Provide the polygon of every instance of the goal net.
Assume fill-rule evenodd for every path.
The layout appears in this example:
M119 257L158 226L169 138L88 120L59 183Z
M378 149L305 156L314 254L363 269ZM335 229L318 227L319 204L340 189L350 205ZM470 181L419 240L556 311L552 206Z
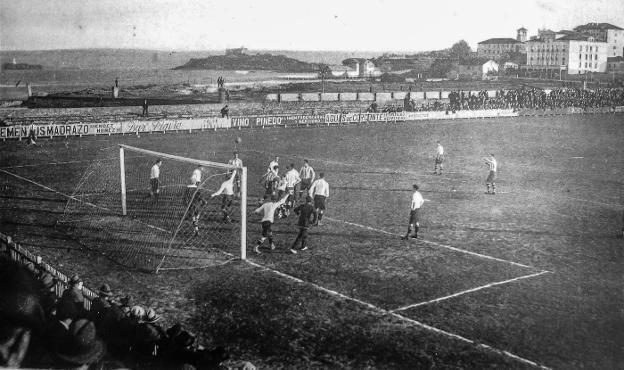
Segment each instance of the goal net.
M224 263L235 258L245 259L246 231L246 168L220 163L182 157L124 145L113 149L119 160L111 160L111 153L91 162L81 177L66 205L58 224L89 249L95 250L123 265L140 270L154 271L208 267Z

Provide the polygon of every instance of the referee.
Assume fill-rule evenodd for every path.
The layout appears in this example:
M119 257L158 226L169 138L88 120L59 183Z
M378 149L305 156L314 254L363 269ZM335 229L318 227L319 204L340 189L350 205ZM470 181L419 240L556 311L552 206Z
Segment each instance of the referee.
M424 199L419 191L418 192L419 186L415 184L413 186L414 192L412 196L411 208L408 229L406 235L402 237L403 240L407 240L412 229L414 233L412 236L415 240L418 236L419 227L420 209L424 203Z

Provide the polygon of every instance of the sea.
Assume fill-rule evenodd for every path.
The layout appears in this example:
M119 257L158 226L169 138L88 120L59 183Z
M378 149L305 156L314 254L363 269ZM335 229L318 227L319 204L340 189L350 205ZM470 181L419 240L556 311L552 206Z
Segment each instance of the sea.
M78 92L106 88L112 88L117 80L121 88L131 86L135 88L148 87L158 85L173 85L186 84L190 87L216 86L218 77L224 78L226 85L231 88L254 85L267 85L315 79L315 74L291 74L266 71L183 70L161 69L138 69L134 70L122 69L45 69L41 70L0 70L0 85L24 85L30 82L33 92L39 93Z
M276 84L316 78L315 74L297 74L266 71L183 70L174 70L173 68L184 64L192 58L201 58L209 55L222 54L222 51L195 51L175 52L127 49L73 49L70 50L0 51L0 64L15 61L19 63L38 64L44 67L40 70L0 70L0 85L13 85L30 83L34 93L74 92L92 89L113 88L116 78L121 88L132 86L167 85L184 84L200 86L216 86L217 77L223 77L228 87L236 88L236 85ZM320 52L296 51L252 51L248 53L260 53L281 54L301 60L313 63L340 64L346 58L363 56L370 57L382 54L377 52L324 51Z

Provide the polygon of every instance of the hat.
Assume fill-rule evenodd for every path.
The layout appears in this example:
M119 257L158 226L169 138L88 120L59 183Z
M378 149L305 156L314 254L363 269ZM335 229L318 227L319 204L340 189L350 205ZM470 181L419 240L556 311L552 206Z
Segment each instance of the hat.
M145 315L145 311L143 307L136 305L138 306L133 306L130 311L130 316L133 318L137 320L141 320L143 319Z
M146 311L145 316L145 322L152 323L154 323L160 320L161 318L155 311L154 309L150 308Z
M112 291L109 285L107 284L103 284L99 289L99 294L107 296L111 296L112 295Z
M41 281L45 288L48 289L49 289L55 286L56 284L56 280L51 274L47 273L46 273L41 277Z
M131 301L131 297L127 295L123 297L120 300L121 305L125 306L129 306Z
M75 274L70 278L69 283L71 285L75 285L82 282L82 279L76 274Z
M104 356L105 352L105 345L103 341L97 337L96 330L94 323L86 319L78 319L70 324L69 330L65 337L56 344L55 352L58 357L73 364L90 364L96 362Z

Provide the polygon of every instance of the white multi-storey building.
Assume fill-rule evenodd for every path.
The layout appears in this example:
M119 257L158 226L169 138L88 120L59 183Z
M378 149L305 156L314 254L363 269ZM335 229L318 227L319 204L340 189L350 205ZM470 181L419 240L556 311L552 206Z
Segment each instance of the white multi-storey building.
M608 44L608 57L624 56L624 29L608 23L590 23L573 28L575 31L594 37L595 40L605 42Z
M527 67L530 69L556 69L567 70L567 74L583 74L589 72L606 72L607 68L608 44L604 42L597 41L591 36L575 34L570 34L557 38L537 39L531 40L526 42L527 50Z

